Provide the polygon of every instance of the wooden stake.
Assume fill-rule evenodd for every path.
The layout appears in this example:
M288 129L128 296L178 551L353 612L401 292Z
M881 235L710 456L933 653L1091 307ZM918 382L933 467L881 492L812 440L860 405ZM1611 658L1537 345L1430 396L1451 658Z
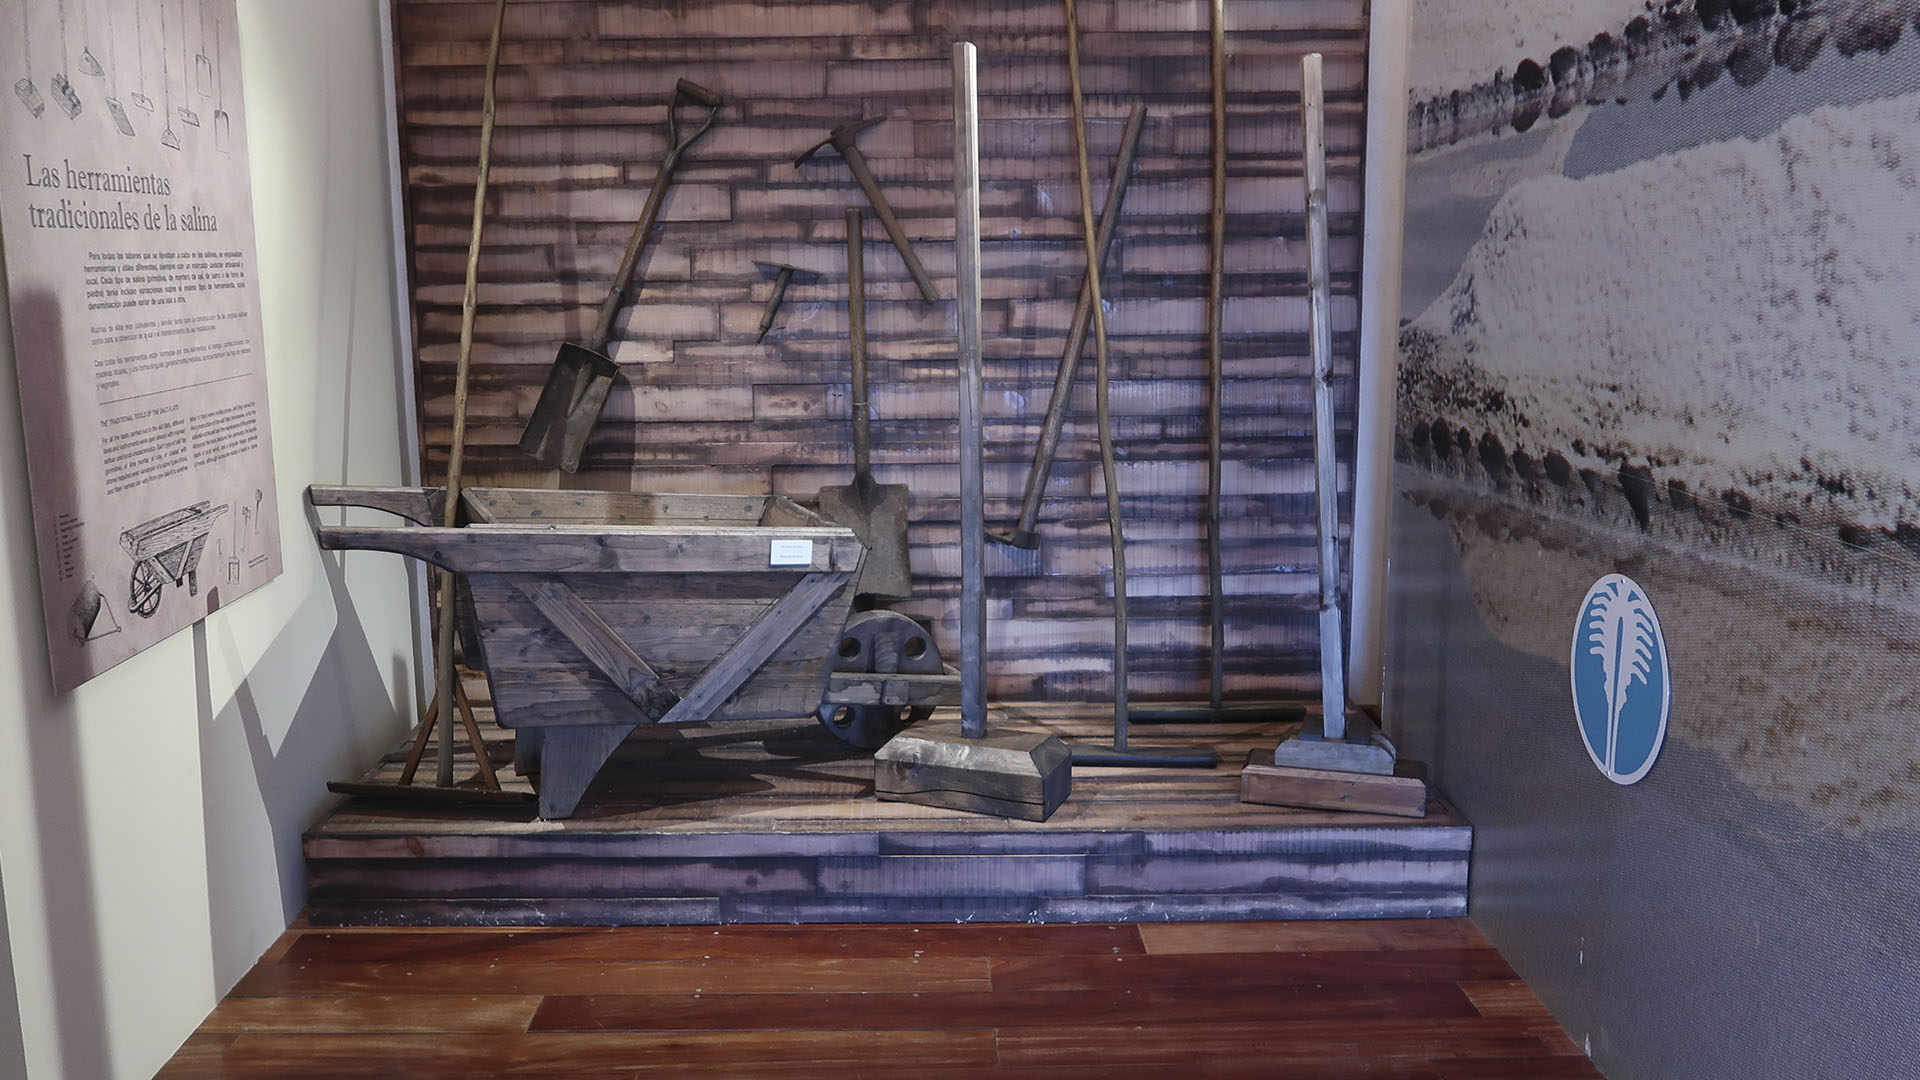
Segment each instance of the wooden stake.
M1108 338L1101 291L1101 270L1093 212L1078 47L1076 0L1063 0L1066 20L1073 129L1087 274L1097 355L1096 408L1113 562L1114 588L1114 749L1125 750L1128 736L1127 609L1124 540L1110 421Z
M457 523L465 432L468 379L477 305L477 275L482 243L491 146L496 116L495 87L505 13L505 0L497 0L485 74L480 143L457 359L452 429L443 520L443 525L452 529ZM453 573L441 572L435 666L437 685L436 704L439 717L451 717L454 709L454 683L453 638L456 613ZM442 787L452 787L455 725L447 722L441 726L435 783Z
M1314 449L1316 479L1323 720L1323 736L1330 741L1345 737L1347 719L1343 630L1339 600L1341 571L1338 555L1337 465L1331 388L1330 271L1324 126L1323 70L1321 53L1310 53L1302 58L1303 144L1309 292L1309 342L1314 372Z

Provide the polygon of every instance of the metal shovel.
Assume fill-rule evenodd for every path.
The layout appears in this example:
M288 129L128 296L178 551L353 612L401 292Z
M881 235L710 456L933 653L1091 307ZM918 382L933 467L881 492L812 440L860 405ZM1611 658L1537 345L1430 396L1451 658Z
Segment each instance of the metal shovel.
M868 400L862 214L858 208L846 209L848 258L850 342L852 358L852 403L855 470L853 484L820 488L818 500L822 515L852 530L869 550L853 589L856 596L884 602L908 598L912 590L907 543L907 519L910 497L907 485L874 483L870 468L870 413Z
M518 445L521 450L546 465L577 473L587 440L603 409L618 368L605 349L626 290L632 281L681 154L710 127L723 103L721 96L684 78L678 80L668 111L669 146L592 332L583 343L563 343ZM704 121L683 139L679 137L678 116L683 97L708 109Z

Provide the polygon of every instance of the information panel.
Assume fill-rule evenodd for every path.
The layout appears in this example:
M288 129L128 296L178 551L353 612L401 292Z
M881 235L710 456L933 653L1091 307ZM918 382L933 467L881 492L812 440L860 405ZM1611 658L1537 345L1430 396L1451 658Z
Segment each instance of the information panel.
M274 578L281 570L234 0L0 0L0 248L5 260L48 642L55 685L62 693Z

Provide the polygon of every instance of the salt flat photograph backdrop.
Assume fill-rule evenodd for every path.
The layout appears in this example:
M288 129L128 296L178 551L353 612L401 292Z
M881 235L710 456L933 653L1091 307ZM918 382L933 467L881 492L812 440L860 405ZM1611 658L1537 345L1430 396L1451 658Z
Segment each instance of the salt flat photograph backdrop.
M799 169L793 159L842 121L885 116L858 141L940 290L941 302L924 304L874 214L866 214L875 478L912 487L914 598L899 607L930 621L951 660L958 587L950 44L964 38L980 46L987 515L992 528L1013 520L1084 271L1061 4L1047 0L921 3L513 3L508 4L468 419L467 482L543 486L557 481L514 447L559 343L586 335L666 149L666 101L682 76L726 98L714 128L685 155L611 347L623 370L574 484L619 490L773 492L804 500L851 477L851 448L843 208L867 203L848 168L830 148ZM1325 54L1341 443L1351 455L1366 7L1358 0L1228 3L1229 92L1223 465L1229 696L1306 695L1317 687L1310 428L1298 59L1309 50ZM1095 202L1102 202L1126 114L1136 100L1149 108L1141 151L1104 281L1112 343L1114 425L1127 529L1136 696L1189 698L1206 694L1206 271L1210 189L1208 4L1194 1L1082 3L1081 48ZM402 0L396 14L426 477L444 478L490 3ZM989 685L994 696L1097 700L1111 695L1110 561L1096 437L1091 339L1033 553L989 545ZM753 342L771 283L751 260L791 262L825 272L817 283L796 283L764 345Z
M1393 558L1386 702L1390 734L1476 826L1470 905L1476 922L1609 1078L1914 1077L1920 1057L1920 941L1904 914L1920 903L1920 757L1911 733L1920 702L1920 398L1915 394L1920 211L1920 0L1640 4L1600 0L1531 5L1422 0L1414 5ZM1584 593L1608 573L1630 575L1655 607L1672 682L1665 746L1645 779L1623 788L1592 767L1573 714L1568 665Z

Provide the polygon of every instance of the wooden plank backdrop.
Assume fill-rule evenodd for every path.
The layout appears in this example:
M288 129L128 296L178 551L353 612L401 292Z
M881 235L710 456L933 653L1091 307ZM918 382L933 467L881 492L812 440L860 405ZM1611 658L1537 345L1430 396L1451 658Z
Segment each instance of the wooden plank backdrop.
M830 150L798 169L792 159L841 121L886 116L859 143L946 299L922 304L899 256L870 214L866 242L876 480L911 486L914 597L898 607L930 623L951 656L958 578L949 43L964 38L981 46L987 516L996 528L1013 520L1083 272L1061 6L1052 0L759 2L515 0L508 6L468 427L468 483L681 492L775 492L804 500L851 475L843 207L866 203L847 166ZM1316 49L1326 56L1338 393L1343 458L1351 454L1366 32L1363 0L1229 0L1229 170L1223 413L1228 696L1311 695L1317 676L1298 57ZM1105 281L1112 341L1115 432L1128 537L1135 697L1203 699L1207 680L1205 315L1209 154L1208 5L1202 0L1096 0L1079 5L1096 199L1102 199L1128 107L1144 99L1149 121ZM490 4L468 0L401 0L396 5L409 240L426 476L444 473ZM1042 515L1038 552L989 545L990 691L998 699L1100 700L1111 695L1111 587L1088 353ZM585 336L666 148L666 102L682 76L726 97L716 125L684 158L610 349L623 370L578 477L541 470L514 447L559 343ZM817 283L797 283L764 345L753 340L771 283L751 260L788 261L825 272Z

